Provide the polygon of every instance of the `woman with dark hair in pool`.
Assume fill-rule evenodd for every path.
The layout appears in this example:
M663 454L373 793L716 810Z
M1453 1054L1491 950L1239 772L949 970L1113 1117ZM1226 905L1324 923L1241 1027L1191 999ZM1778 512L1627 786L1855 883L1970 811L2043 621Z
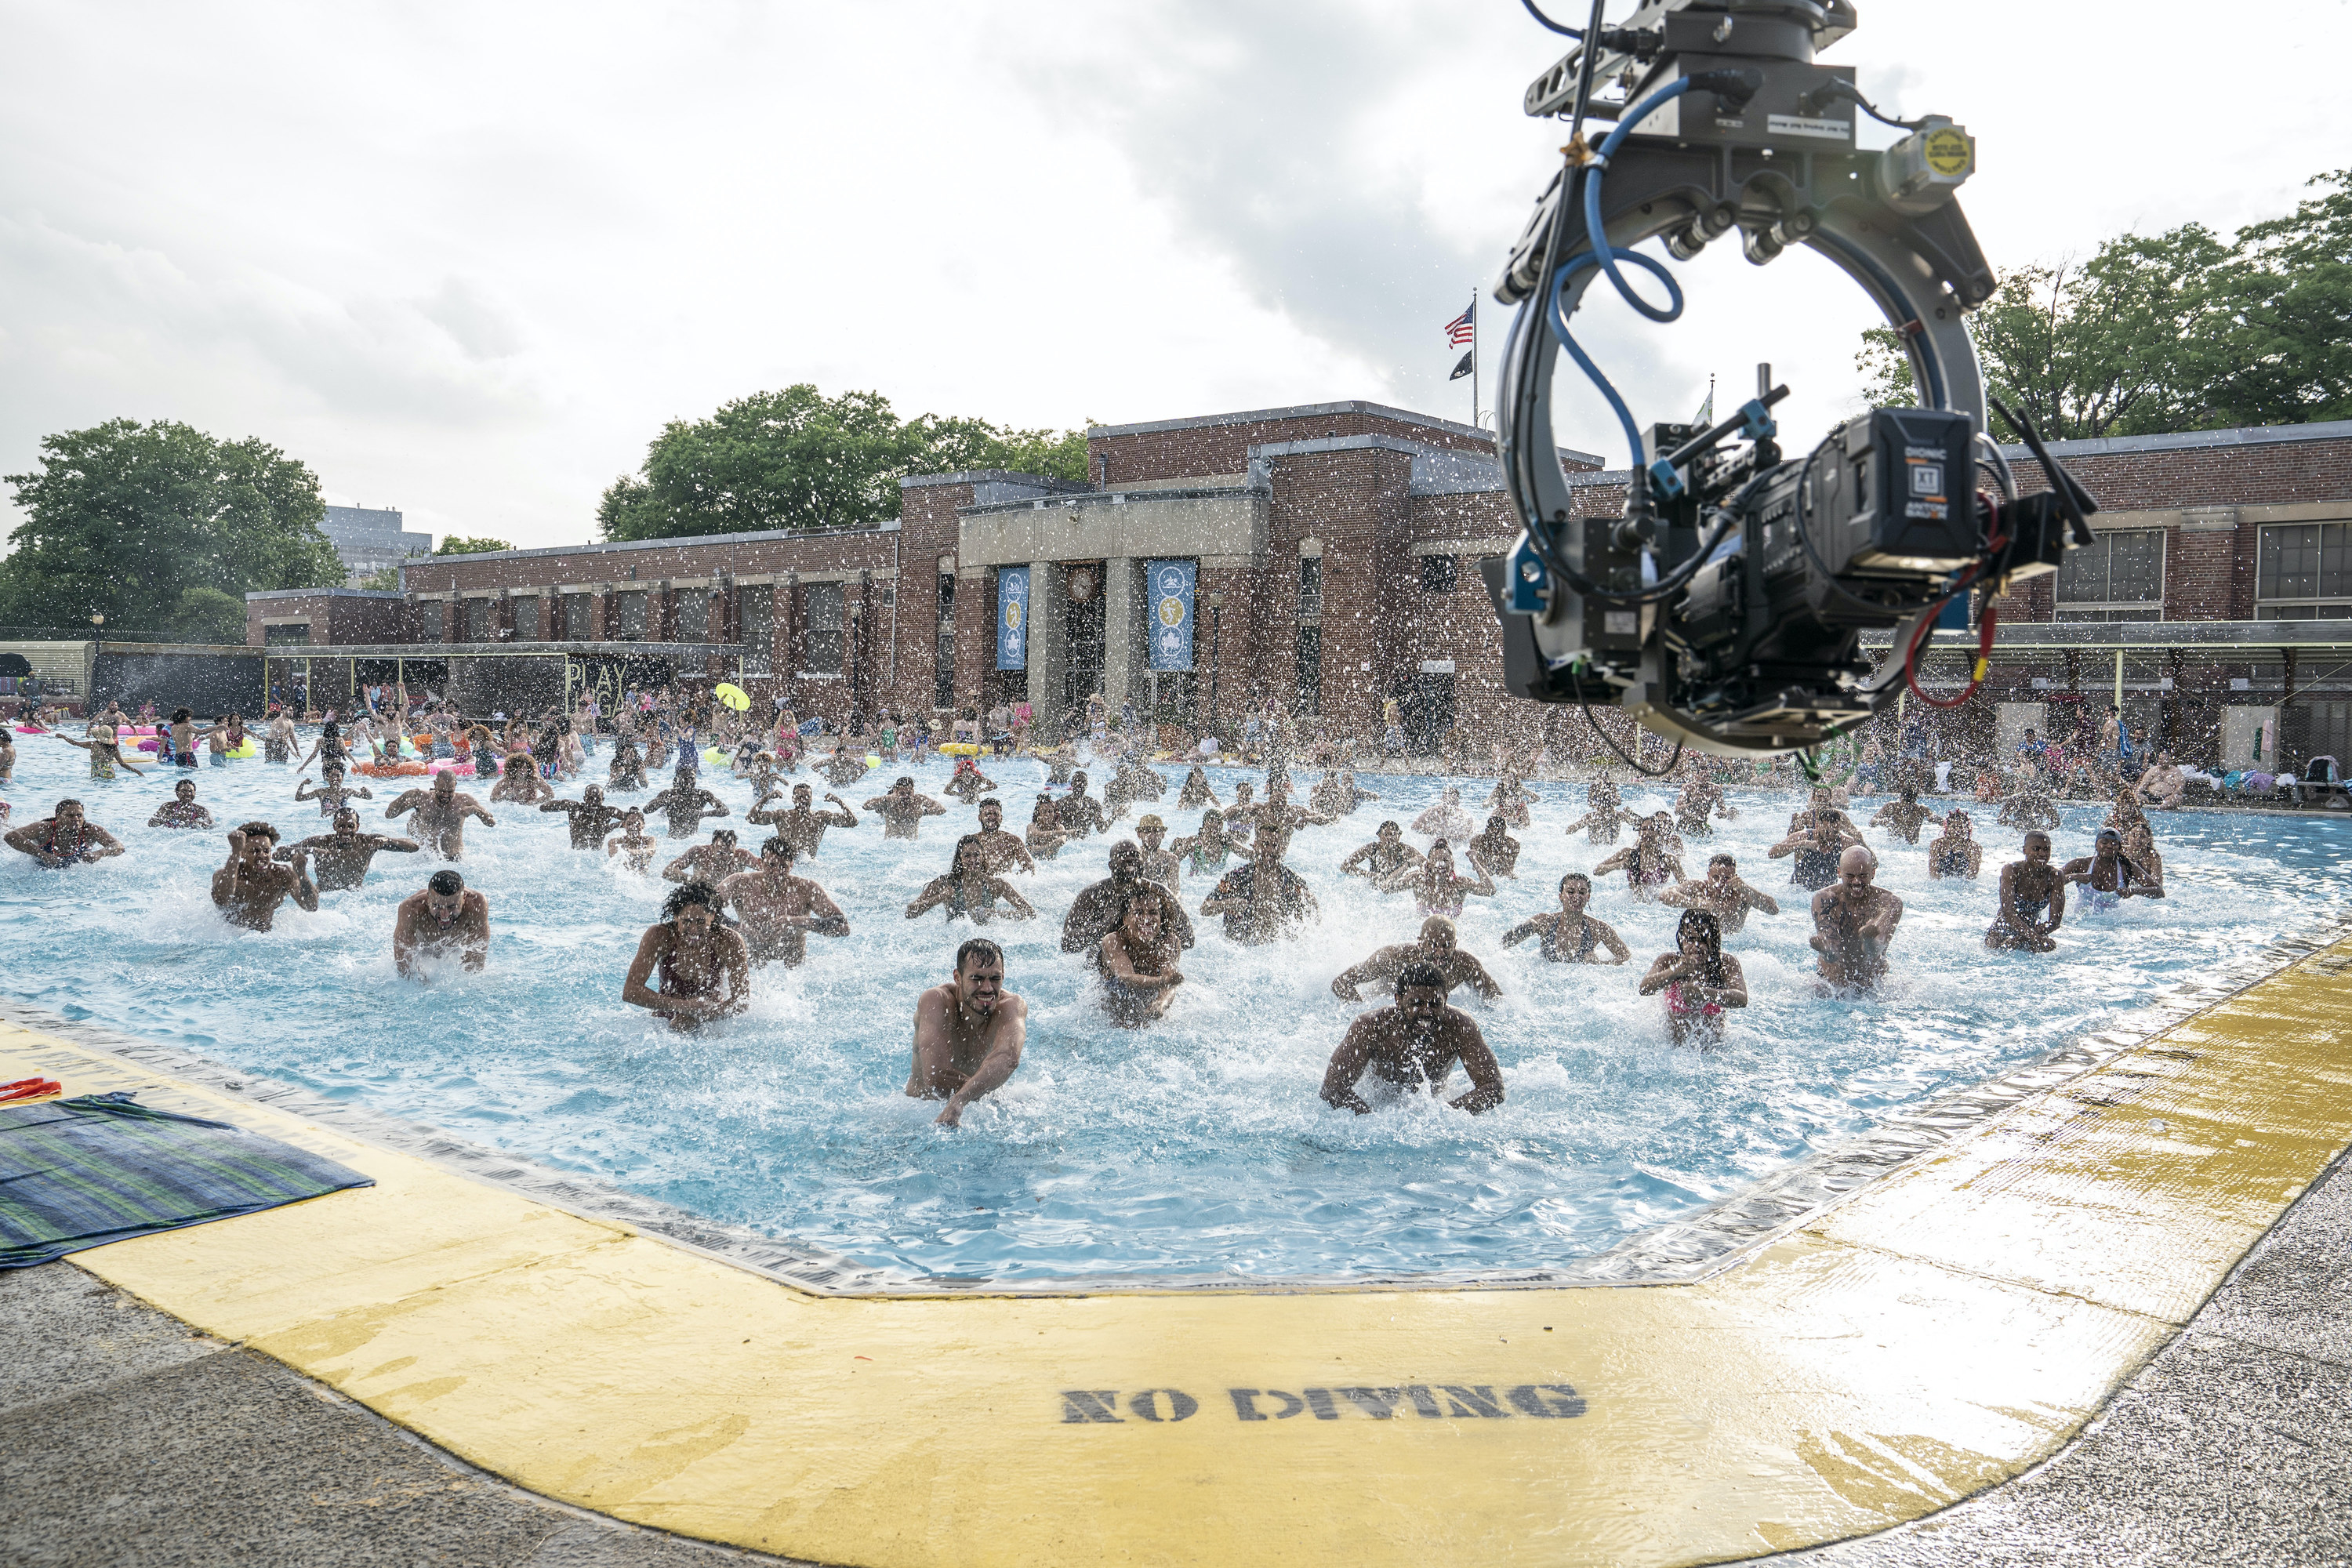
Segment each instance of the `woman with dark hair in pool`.
M2071 859L2058 871L2062 881L2082 887L2081 907L2085 913L2113 911L2125 899L2164 897L2163 884L2126 850L2123 834L2114 827L2103 827L2095 836L2094 856Z
M1673 821L1668 814L1660 812L1635 820L1637 844L1607 858L1593 868L1596 879L1622 868L1626 875L1628 890L1639 900L1652 901L1660 892L1686 879L1680 862L1665 840Z
M1588 814L1565 827L1564 832L1571 835L1580 829L1588 829L1589 842L1595 845L1611 844L1617 840L1622 823L1631 818L1622 808L1622 800L1614 784L1603 777L1596 780L1588 787Z
M1483 831L1468 841L1465 850L1492 876L1515 879L1515 867L1522 847L1520 842L1507 834L1504 816L1498 813L1489 816Z
M1191 873L1196 877L1203 877L1222 868L1232 855L1249 859L1251 852L1227 834L1223 812L1213 805L1204 812L1196 834L1174 840L1168 847L1172 854L1188 857Z
M1124 1027L1139 1027L1163 1016L1173 999L1174 988L1185 979L1176 966L1181 949L1181 940L1166 927L1164 904L1156 895L1130 894L1122 901L1118 926L1100 941L1096 960L1103 979L1105 1005L1114 1022Z
M494 803L510 801L525 805L536 805L541 800L553 798L556 793L552 786L541 779L529 752L516 750L506 756L496 784L489 792L489 799Z
M1181 785L1177 805L1180 809L1190 809L1204 805L1216 806L1221 804L1201 765L1195 763L1190 769Z
M1642 995L1664 992L1670 1031L1675 1044L1710 1044L1721 1039L1725 1010L1746 1007L1748 998L1743 973L1738 960L1722 952L1718 921L1711 912L1688 909L1678 922L1675 951L1659 955L1640 984Z
M967 917L977 922L1004 919L1033 920L1037 912L1008 881L988 870L986 846L979 834L971 834L958 839L950 872L931 879L906 908L906 918L912 920L943 904L948 921ZM1011 907L1002 910L995 907L1000 900Z
M1945 816L1942 834L1927 845L1927 874L1931 879L1974 879L1979 874L1981 863L1981 846L1972 838L1972 823L1969 813L1956 808Z
M646 931L624 981L623 1000L664 1016L674 1030L690 1030L709 1020L742 1011L749 1000L750 954L742 935L719 921L715 891L709 883L695 881L676 889L664 903L662 921Z
M1539 952L1545 959L1554 962L1621 964L1630 959L1630 950L1612 927L1584 913L1591 893L1591 879L1583 873L1571 871L1562 876L1557 888L1560 912L1538 914L1505 933L1500 945L1514 947L1531 934L1540 936ZM1607 958L1596 956L1596 949L1607 952Z
M614 753L608 768L608 787L620 790L641 790L648 786L645 761L633 729L616 730Z

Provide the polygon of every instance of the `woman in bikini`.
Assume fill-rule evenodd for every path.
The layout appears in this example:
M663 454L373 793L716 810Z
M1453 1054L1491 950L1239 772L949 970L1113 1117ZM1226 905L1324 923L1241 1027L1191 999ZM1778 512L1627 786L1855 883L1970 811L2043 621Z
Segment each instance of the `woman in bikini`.
M1721 952L1719 927L1714 914L1701 910L1685 911L1677 927L1675 951L1659 955L1640 983L1643 995L1664 992L1670 1034L1675 1045L1710 1046L1720 1041L1727 1009L1746 1007L1749 999L1739 961Z
M1593 868L1597 878L1622 868L1626 875L1628 890L1639 900L1653 901L1660 892L1686 879L1679 861L1665 841L1672 819L1664 812L1636 820L1637 844L1610 857Z
M1069 836L1064 830L1056 804L1049 793L1041 793L1037 795L1032 821L1025 829L1024 841L1033 859L1046 860L1055 858Z
M1591 879L1582 872L1569 872L1559 879L1558 894L1561 912L1538 914L1513 928L1502 939L1503 947L1515 946L1530 935L1538 936L1540 955L1549 962L1621 964L1630 959L1630 951L1613 929L1584 913L1591 893ZM1595 956L1602 951L1609 956Z
M89 752L89 777L94 780L111 781L118 766L136 776L144 776L144 771L130 763L121 756L118 731L115 725L102 719L91 725L87 739L79 740L61 734L54 736L63 742Z
M914 920L936 907L944 906L949 921L966 917L980 924L992 920L1027 920L1035 918L1036 911L1008 881L988 871L986 847L979 835L966 835L958 841L950 872L930 880L906 909L906 919ZM1009 908L998 909L1000 900Z
M1249 859L1251 852L1226 835L1223 812L1213 806L1204 812L1196 834L1173 841L1169 847L1171 854L1189 857L1189 869L1194 877L1213 876L1233 855Z

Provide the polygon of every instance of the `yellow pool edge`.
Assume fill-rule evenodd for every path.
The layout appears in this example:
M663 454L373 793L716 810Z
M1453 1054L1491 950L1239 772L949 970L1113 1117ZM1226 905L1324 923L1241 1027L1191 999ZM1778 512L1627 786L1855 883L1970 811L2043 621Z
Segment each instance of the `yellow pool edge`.
M618 1221L575 1214L442 1165L32 1028L0 1029L0 1066L61 1078L69 1094L139 1087L142 1101L250 1125L367 1172L377 1186L76 1254L72 1262L209 1333L260 1350L491 1472L559 1500L677 1532L793 1557L855 1565L1292 1561L1310 1552L1368 1563L1705 1563L1819 1543L1904 1523L2018 1474L2061 1447L2170 1337L2352 1135L2352 940L2293 963L2084 1074L1976 1126L1694 1283L1549 1289L860 1298L814 1295Z

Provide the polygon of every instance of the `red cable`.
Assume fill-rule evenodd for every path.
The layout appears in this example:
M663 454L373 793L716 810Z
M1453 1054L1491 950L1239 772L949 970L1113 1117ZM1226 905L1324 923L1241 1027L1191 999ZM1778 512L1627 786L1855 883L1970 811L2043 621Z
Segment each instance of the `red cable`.
M1981 686L1984 673L1977 673L1958 697L1948 701L1932 697L1924 691L1916 680L1916 663L1919 646L1931 632L1936 616L1959 593L1967 591L1965 584L1922 618L1905 652L1905 679L1912 693L1929 705L1939 709L1956 709L1966 703ZM1998 613L1989 605L1980 617L1977 666L1985 667L1995 635Z

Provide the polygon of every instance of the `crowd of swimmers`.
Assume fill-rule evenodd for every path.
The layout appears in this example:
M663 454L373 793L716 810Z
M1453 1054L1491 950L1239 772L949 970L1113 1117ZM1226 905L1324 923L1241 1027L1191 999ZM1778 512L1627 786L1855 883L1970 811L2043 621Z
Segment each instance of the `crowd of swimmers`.
M1286 769L1236 783L1227 803L1196 764L1178 785L1176 807L1202 813L1193 834L1174 838L1156 810L1108 849L1108 876L1078 892L1063 921L1062 951L1087 957L1110 1020L1138 1029L1164 1016L1186 979L1179 964L1196 939L1192 916L1215 917L1232 944L1293 941L1319 917L1316 895L1287 859L1298 828L1335 823L1379 797L1337 765L1297 802ZM1332 1106L1360 1113L1400 1091L1444 1097L1457 1067L1470 1087L1447 1103L1474 1115L1504 1102L1502 1074L1473 1016L1451 1002L1457 988L1492 999L1501 987L1459 941L1455 917L1515 873L1534 795L1524 769L1505 766L1478 818L1452 784L1409 825L1430 844L1418 850L1391 819L1336 867L1380 893L1409 893L1421 923L1415 940L1381 948L1331 980L1337 997L1360 1003L1367 985L1389 993L1389 1004L1357 1018L1332 1056L1320 1094ZM755 967L804 963L808 937L846 937L847 915L803 869L831 831L857 829L864 810L888 838L911 839L950 807L903 775L860 806L777 775L773 752L753 749L734 766L755 790L746 826L768 830L753 851L724 826L661 868L673 888L626 968L622 998L684 1030L744 1010ZM1725 949L1754 916L1779 917L1780 901L1742 879L1735 856L1717 852L1692 877L1685 845L1738 812L1716 781L1690 775L1668 810L1638 814L1601 778L1565 832L1614 851L1557 881L1557 907L1514 924L1500 941L1557 963L1622 965L1634 956L1618 931L1589 912L1596 881L1622 874L1630 898L1681 910L1673 945L1646 966L1638 991L1660 996L1674 1041L1707 1047L1750 997L1739 958ZM299 765L321 763L322 781L298 780L295 800L316 803L330 829L287 843L267 820L230 827L211 898L230 923L267 931L286 901L315 912L321 893L359 888L380 853L443 862L396 910L391 949L399 973L425 981L439 960L480 971L491 946L488 901L458 871L469 822L494 828L498 818L447 769L391 795L381 811L409 836L366 831L353 802L376 797L351 778L350 734L328 723ZM1045 755L1047 781L1022 833L1007 829L998 784L965 755L942 790L976 820L903 911L983 924L1035 920L1040 912L1010 879L1165 796L1169 782L1139 753L1114 754L1100 795L1067 751ZM2021 795L2001 819L2024 827L2021 857L2000 869L1989 949L2051 952L2072 896L2083 911L2165 896L2162 862L2137 792L2126 784L2087 856L2059 862L2053 850L2054 809ZM1876 882L1880 862L1838 792L1818 786L1767 854L1790 862L1789 884L1806 894L1819 984L1836 994L1864 993L1884 982L1905 903ZM908 1095L945 1100L937 1121L948 1127L1018 1068L1027 1007L1006 985L1003 948L982 934L958 945L950 978L918 998ZM551 765L536 764L527 734L498 761L490 799L566 817L570 846L648 874L660 850L647 820L683 840L731 809L699 781L693 726L686 725L674 779L642 808L614 805L597 783L565 799L554 785L579 769L569 724L541 732ZM1923 853L1929 880L1977 879L1983 857L1966 810L1937 815L1904 788L1868 824ZM72 799L5 834L6 845L53 868L123 854L125 846ZM199 731L183 709L171 721L169 762L193 768L199 743L233 752L246 742L235 716ZM218 829L184 774L147 826L170 829ZM116 725L101 717L83 738L56 737L90 752L94 778L125 767ZM611 786L643 789L642 752L625 730L614 747ZM842 748L815 767L845 787L869 768ZM288 723L269 754L291 764L299 749ZM1194 910L1181 894L1186 875L1210 885ZM15 751L0 725L0 779L13 772Z

